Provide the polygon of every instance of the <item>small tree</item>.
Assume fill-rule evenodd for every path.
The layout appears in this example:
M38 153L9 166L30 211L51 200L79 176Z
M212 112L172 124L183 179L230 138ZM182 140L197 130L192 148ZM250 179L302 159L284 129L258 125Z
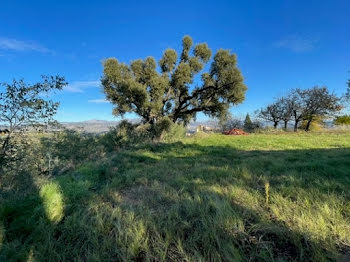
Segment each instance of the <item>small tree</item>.
M278 101L274 103L270 105L269 105L265 108L264 108L259 111L258 112L258 116L263 119L267 121L273 122L274 129L275 128L277 128L279 122L281 121L282 117L282 112L281 105Z
M253 128L253 122L252 122L249 114L247 114L244 121L244 129L247 131L251 131Z
M329 92L328 87L320 87L316 86L309 89L301 90L303 89L296 89L292 90L288 97L289 102L292 109L292 115L294 122L294 131L296 131L300 123L304 121L303 127L305 131L309 131L311 123L316 120L321 118L323 119L341 110L340 99L334 94Z
M190 120L195 119L197 113L201 112L212 117L218 117L226 113L230 105L240 104L244 99L247 88L243 82L243 76L238 68L236 55L227 50L219 49L214 56L208 72L201 72L211 58L211 51L205 42L193 46L192 38L185 36L182 42L182 51L179 59L176 51L172 49L167 49L158 63L159 69L153 57L133 61L128 65L120 62L114 58L106 59L103 64L104 72L102 83L107 99L115 105L113 112L115 115L122 116L128 112L134 112L142 118L143 123L149 125L151 130L157 130L161 127L167 127L166 122L170 122L188 124ZM195 78L200 73L201 83L195 83Z
M304 119L306 122L305 131L309 131L311 123L318 118L324 118L333 114L341 110L343 108L340 104L340 99L334 94L329 92L328 87L320 87L316 86L312 88L305 90L304 93L305 114Z
M294 121L294 131L297 132L299 125L303 120L306 116L306 93L304 90L297 88L298 89L293 89L288 96L289 102L290 100L290 105L292 109L292 118Z
M15 140L12 138L21 136L26 129L31 128L36 128L52 122L54 116L60 103L49 100L44 95L53 90L61 90L66 83L64 78L59 76L50 76L52 77L43 76L42 81L31 85L27 84L22 80L13 80L12 84L4 83L0 86L2 87L0 94L0 123L7 126L8 131L5 136L1 139L0 150L0 166L4 166L5 160L13 159L16 148Z
M218 123L222 130L223 131L227 130L231 130L234 128L243 128L243 121L240 119L234 118L230 112L226 112L228 113L219 118L219 123Z
M314 116L313 121L310 123L309 124L307 119L306 119L302 121L299 128L303 129L307 131L321 131L324 127L325 126L324 117L320 116ZM308 130L306 130L307 126L308 125L309 125Z
M279 104L281 109L280 116L281 121L283 121L284 125L284 129L287 130L288 124L288 122L292 119L293 109L293 104L291 100L287 97L283 97L279 99L278 99L277 103Z

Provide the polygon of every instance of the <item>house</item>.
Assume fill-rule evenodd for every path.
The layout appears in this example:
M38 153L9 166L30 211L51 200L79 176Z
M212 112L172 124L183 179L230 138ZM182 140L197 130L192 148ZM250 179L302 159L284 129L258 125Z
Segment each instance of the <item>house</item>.
M214 131L214 128L209 126L202 125L198 125L196 129L196 132L210 132Z

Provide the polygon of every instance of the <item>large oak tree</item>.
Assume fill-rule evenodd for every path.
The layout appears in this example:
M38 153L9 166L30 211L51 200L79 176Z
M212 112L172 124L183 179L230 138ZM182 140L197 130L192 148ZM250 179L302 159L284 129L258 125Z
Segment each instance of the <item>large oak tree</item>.
M132 61L129 65L120 62L115 58L109 58L103 62L104 72L102 83L107 99L115 105L113 113L118 116L122 116L126 113L131 112L135 113L141 117L143 122L154 126L166 119L175 123L182 123L186 125L191 120L195 118L198 111L213 117L219 117L227 112L230 106L241 103L244 99L247 88L243 81L243 77L237 65L236 55L227 50L218 50L211 61L211 51L206 43L201 43L194 46L192 40L189 36L184 36L182 43L182 51L179 57L174 49L166 49L157 65L155 58L149 57ZM210 67L206 67L210 60Z

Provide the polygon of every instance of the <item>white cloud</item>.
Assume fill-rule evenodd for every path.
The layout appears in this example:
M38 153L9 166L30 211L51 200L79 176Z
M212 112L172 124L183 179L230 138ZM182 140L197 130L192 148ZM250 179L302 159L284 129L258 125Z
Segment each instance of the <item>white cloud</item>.
M53 54L55 53L51 50L39 44L32 41L23 41L9 38L1 37L0 38L0 49L4 50L19 51L33 51L43 53L49 53Z
M79 93L83 93L85 89L97 87L101 86L100 85L100 81L98 80L96 81L75 81L69 84L69 85L64 88L64 90L68 92Z
M110 102L105 99L91 99L93 100L88 100L89 103L108 103Z
M275 43L275 47L288 49L296 53L308 52L313 50L318 41L318 39L313 38L309 38L303 37L297 34L293 34L286 37Z

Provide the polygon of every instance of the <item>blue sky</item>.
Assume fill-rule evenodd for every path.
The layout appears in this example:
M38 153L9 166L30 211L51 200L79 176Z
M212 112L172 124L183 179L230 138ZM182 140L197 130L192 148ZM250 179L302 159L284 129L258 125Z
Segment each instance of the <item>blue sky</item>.
M1 2L0 47L0 82L7 82L15 78L23 78L30 83L40 79L40 75L59 74L65 76L70 85L63 91L52 97L62 103L57 116L58 121L73 121L93 119L113 120L111 104L103 103L104 96L99 85L102 69L101 61L108 57L115 57L119 60L127 63L135 59L153 56L158 60L165 49L170 47L180 51L182 37L187 34L191 36L195 43L206 42L213 51L220 48L229 49L238 55L238 62L244 76L248 89L244 103L232 109L233 115L242 116L269 103L273 98L285 94L289 89L297 87L306 88L316 85L325 85L338 94L344 93L346 86L346 82L350 77L350 21L349 17L350 1L344 0L301 1L297 0L241 1L76 1L27 1L5 0Z

